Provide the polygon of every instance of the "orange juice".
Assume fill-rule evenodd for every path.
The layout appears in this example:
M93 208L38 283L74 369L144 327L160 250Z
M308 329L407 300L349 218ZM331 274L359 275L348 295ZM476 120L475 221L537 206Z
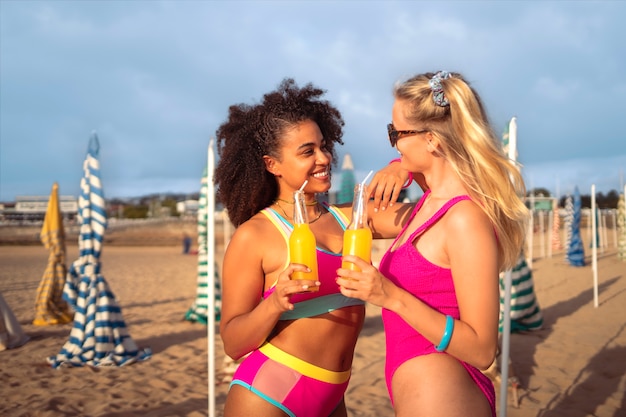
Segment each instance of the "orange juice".
M349 229L345 230L343 240L343 255L355 255L367 262L371 262L372 232L367 226L363 228L355 229ZM355 271L362 271L356 265L350 262L344 261L342 263L342 268L349 269Z
M352 210L352 218L350 223L344 232L343 245L343 255L355 255L367 262L371 262L372 233L368 225L367 204L369 197L368 198L367 188L363 182L355 186ZM342 261L342 268L349 269L355 271L362 271L356 265L350 262Z
M296 271L291 274L291 279L304 279L318 281L318 271L316 247L316 241L314 236L307 223L300 224L294 224L294 229L291 234L289 240L290 262L306 265L312 272L306 272ZM312 287L307 291L318 291L319 287Z

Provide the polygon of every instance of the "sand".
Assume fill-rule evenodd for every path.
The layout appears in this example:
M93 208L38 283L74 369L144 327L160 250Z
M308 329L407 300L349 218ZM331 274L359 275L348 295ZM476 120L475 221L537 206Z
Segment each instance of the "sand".
M195 299L196 283L196 256L181 254L180 227L174 227L170 239L156 239L157 246L146 241L117 239L105 245L102 257L103 273L121 307L130 335L139 346L149 346L154 354L150 360L123 367L49 368L45 357L57 354L68 338L72 324L40 327L32 325L36 290L46 265L48 253L40 244L0 245L0 291L31 340L21 347L0 352L0 416L208 416L207 327L199 324L186 322L182 318ZM617 417L626 415L626 263L618 260L614 249L599 253L598 269L599 307L593 304L593 275L590 265L578 268L567 265L561 252L554 253L552 258L535 259L532 265L537 297L544 313L545 329L531 333L511 335L511 354L514 374L520 379L519 408L509 404L506 414L513 417L550 416L576 417L581 416ZM384 381L384 337L379 308L368 306L366 322L357 346L353 375L346 398L349 416L377 417L393 416ZM223 382L223 348L216 328L216 416L220 416L228 385ZM71 242L68 246L68 263L77 258L77 246ZM223 245L219 240L217 246L219 263ZM376 257L383 251L377 247Z

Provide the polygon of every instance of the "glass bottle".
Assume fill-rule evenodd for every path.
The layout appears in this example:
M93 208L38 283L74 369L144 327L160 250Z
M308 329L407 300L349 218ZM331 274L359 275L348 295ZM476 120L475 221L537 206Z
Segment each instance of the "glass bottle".
M371 262L372 234L368 224L367 207L368 197L366 184L360 183L355 186L352 210L352 218L350 223L344 232L343 243L343 255L355 255L367 262ZM348 269L356 271L362 271L354 263L343 261L342 268Z
M289 252L290 262L306 265L310 270L310 272L294 271L291 276L292 279L304 279L318 281L318 271L316 245L315 237L309 226L304 193L305 192L299 190L294 192L293 230L289 239ZM308 291L318 291L319 287L310 287Z

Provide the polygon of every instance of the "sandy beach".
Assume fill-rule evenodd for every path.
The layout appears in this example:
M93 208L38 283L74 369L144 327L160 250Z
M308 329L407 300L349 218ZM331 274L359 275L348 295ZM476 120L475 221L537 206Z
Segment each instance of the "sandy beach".
M122 367L49 368L45 357L56 355L68 337L72 324L39 327L32 325L36 291L46 265L48 253L41 244L0 245L0 291L31 341L21 347L0 352L0 415L8 417L21 416L194 416L208 416L207 327L184 321L183 316L195 299L197 256L181 254L181 229L177 226L169 238L124 240L121 236L105 245L102 257L102 272L120 304L130 334L139 347L150 347L154 353L150 360ZM551 258L535 259L532 265L537 297L544 315L544 329L532 333L511 335L511 354L514 372L521 384L518 409L509 403L506 414L512 417L579 417L587 416L610 417L626 416L626 266L611 248L598 254L598 308L593 304L593 277L590 259L591 251L586 249L588 265L578 268L567 265L562 252L555 252ZM384 337L379 308L368 306L367 318L357 346L352 378L346 400L350 417L393 417L384 382ZM222 382L224 355L217 328L215 349L216 355L216 416L220 416L228 385ZM78 257L76 242L67 240L67 264ZM220 263L224 239L218 238L216 260Z

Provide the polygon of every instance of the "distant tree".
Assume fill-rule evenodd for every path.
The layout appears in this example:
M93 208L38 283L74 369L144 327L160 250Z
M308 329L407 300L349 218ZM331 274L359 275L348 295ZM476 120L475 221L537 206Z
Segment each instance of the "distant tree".
M172 216L180 216L180 212L179 214L176 209L177 200L171 197L167 197L161 202L161 206L169 209L169 215Z
M618 204L620 196L620 194L615 190L611 190L603 200L603 206L600 208L613 208L617 209Z
M145 205L130 205L124 207L124 217L129 219L148 218L149 206Z
M533 196L538 197L550 197L551 195L550 191L545 188L539 187L527 191L527 197Z
M620 194L616 190L611 190L606 196L601 192L596 193L596 205L598 209L617 209ZM591 208L591 194L581 195L581 204L583 208ZM564 207L568 195L563 195L559 200L559 206Z

